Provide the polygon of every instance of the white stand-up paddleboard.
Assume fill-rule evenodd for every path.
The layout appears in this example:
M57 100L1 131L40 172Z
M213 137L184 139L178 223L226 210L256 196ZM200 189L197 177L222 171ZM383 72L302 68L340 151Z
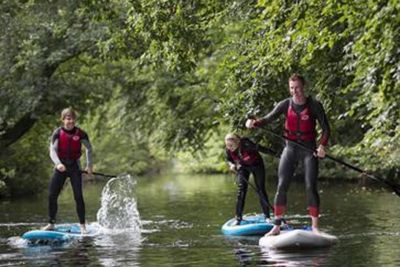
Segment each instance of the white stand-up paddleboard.
M337 237L323 232L315 233L309 230L304 230L297 229L293 230L287 230L281 231L280 235L276 235L268 236L266 235L259 240L259 245L263 247L267 247L273 249L301 249L320 248L332 246L334 244L338 241Z

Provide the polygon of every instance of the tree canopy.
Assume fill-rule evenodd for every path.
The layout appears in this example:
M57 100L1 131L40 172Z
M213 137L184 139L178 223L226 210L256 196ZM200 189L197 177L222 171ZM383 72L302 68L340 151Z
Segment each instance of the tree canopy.
M222 1L204 0L182 1L33 1L21 1L13 0L0 3L1 20L0 53L0 181L0 195L36 191L36 188L17 182L34 175L38 181L46 181L50 162L46 159L49 134L58 124L59 112L68 105L79 110L81 125L87 129L94 145L98 168L143 172L154 167L154 163L172 157L175 151L207 151L211 142L215 146L223 137L226 131L235 130L245 134L255 134L244 130L244 121L249 114L264 115L281 99L288 97L287 79L294 71L306 76L309 92L323 102L333 129L332 152L375 171L398 173L400 152L399 145L399 109L400 52L399 48L400 4L395 1L367 1L363 6L353 1L314 0L308 1ZM261 141L277 146L277 140L262 133L255 133ZM209 149L216 162L222 160L215 149ZM280 122L270 126L279 130Z

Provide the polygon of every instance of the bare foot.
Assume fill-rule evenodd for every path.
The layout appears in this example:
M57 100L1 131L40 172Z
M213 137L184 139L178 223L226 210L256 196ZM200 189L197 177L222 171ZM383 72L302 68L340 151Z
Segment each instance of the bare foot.
M312 227L312 232L316 234L320 234L320 232L318 228L316 227Z
M80 224L80 228L81 234L82 235L88 234L87 233L86 225L84 224Z
M42 228L42 230L47 231L51 231L55 229L55 228L54 224L49 224L45 226Z
M266 234L266 236L270 236L279 235L280 233L280 226L278 225L274 225L272 229Z

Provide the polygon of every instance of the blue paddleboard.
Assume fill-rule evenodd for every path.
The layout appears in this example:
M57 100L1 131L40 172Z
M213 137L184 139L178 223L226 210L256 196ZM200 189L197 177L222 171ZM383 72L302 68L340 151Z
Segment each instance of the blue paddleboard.
M62 225L56 226L54 230L32 230L27 232L22 235L22 238L27 240L30 241L46 241L65 242L74 238L78 238L78 237L82 236L81 234L79 225L75 224L70 224L72 225Z
M247 235L262 235L270 231L274 225L265 221L265 216L262 214L258 214L254 215L244 215L240 225L235 225L237 219L233 218L229 220L223 225L221 229L223 234L226 235L244 236Z

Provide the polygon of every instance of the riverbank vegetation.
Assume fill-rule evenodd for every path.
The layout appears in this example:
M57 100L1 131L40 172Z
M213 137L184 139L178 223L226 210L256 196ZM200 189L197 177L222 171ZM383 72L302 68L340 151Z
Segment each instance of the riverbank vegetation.
M59 113L64 107L71 106L78 110L80 126L88 132L94 147L96 170L107 172L124 172L145 173L174 158L180 159L180 165L192 171L213 172L227 171L223 166L223 137L227 131L237 131L279 151L282 146L281 141L260 130L250 132L244 129L244 121L248 115L264 115L280 100L288 96L287 79L295 71L307 77L310 94L322 101L330 120L333 134L330 153L364 168L399 181L400 138L400 54L398 46L400 35L399 3L395 1L368 1L361 5L351 1L344 2L315 0L307 1L219 1L211 0L177 1L22 1L13 0L1 2L0 73L0 197L34 193L46 187L51 166L48 156L49 137L53 129L59 125ZM326 162L322 172L334 177L339 166ZM270 126L275 131L281 132L282 122L277 122Z

